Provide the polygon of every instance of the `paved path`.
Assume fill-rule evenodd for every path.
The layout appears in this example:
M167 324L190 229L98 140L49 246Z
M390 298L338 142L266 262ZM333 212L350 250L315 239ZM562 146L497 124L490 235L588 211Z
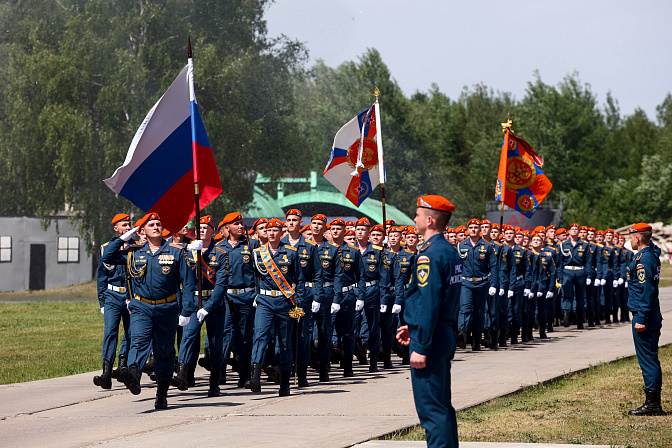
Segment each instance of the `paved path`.
M370 374L363 368L356 368L356 377L345 381L334 372L332 383L319 384L314 373L310 377L314 386L299 390L292 388L292 397L277 397L278 386L264 384L260 395L231 385L223 386L223 397L207 398L206 372L199 369L197 387L181 393L173 388L169 391L169 410L153 411L155 388L143 375L143 393L134 397L117 382L111 391L103 391L92 384L93 373L40 381L0 386L0 447L51 446L86 446L102 444L109 446L210 446L217 443L238 447L348 447L417 423L408 368L400 368L379 374ZM550 334L551 340L523 344L496 352L486 351L476 353L459 351L453 364L453 404L460 410L516 390L603 362L634 355L630 324L613 324L594 329L578 330L559 330ZM672 322L672 287L661 290L664 317ZM672 343L672 332L664 328L660 345Z

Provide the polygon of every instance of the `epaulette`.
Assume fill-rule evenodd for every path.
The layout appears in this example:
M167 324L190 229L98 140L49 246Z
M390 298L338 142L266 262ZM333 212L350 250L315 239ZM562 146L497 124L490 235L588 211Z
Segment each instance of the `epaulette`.
M143 247L145 245L143 244L139 244L135 243L137 244L131 244L126 248L127 250L134 249L138 249Z
M540 253L533 250L531 252L536 255L539 255Z
M182 243L169 243L169 246L180 249L185 249L185 245Z
M423 252L428 248L431 246L432 242L428 242L425 244L423 244L423 247L419 248L419 252Z
M229 253L226 250L221 248L222 247L215 246L215 249L220 252L223 253Z
M493 243L499 246L502 246L502 243L498 241L493 240Z
M101 245L101 248L105 247L109 244L109 240L108 242L106 242Z
M327 242L329 243L329 245L339 248L337 247L341 247L337 245L339 244L337 244L332 241Z
M305 239L305 241L313 246L316 246L317 245L314 241L309 239Z
M292 246L288 244L287 243L284 247L295 252L297 252L297 248ZM256 248L255 250L257 250Z
M372 248L378 250L382 250L385 249L381 246L376 245L372 245Z
M602 248L605 246L599 243L595 243L598 247Z
M358 249L355 245L348 243L348 245L350 248L358 250Z
M253 252L260 252L260 247L256 248L255 249L254 247Z

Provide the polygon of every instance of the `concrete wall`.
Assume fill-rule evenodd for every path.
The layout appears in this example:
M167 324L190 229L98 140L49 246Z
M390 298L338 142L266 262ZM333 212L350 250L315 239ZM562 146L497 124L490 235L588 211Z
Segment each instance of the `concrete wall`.
M93 277L92 260L89 251L91 243L80 238L78 255L79 261L75 263L61 263L57 261L58 247L58 237L79 236L78 232L68 222L67 218L55 218L47 229L43 231L39 219L27 217L0 217L0 236L11 236L12 247L11 262L0 262L0 291L23 291L29 289L31 244L45 244L45 289L55 288L53 287L74 285L91 281Z

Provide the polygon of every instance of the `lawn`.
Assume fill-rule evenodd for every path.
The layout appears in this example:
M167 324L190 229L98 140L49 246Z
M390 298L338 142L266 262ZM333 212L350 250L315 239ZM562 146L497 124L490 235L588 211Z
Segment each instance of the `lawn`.
M564 377L548 384L526 388L518 393L495 399L486 403L457 413L459 437L461 441L537 443L550 443L616 445L641 448L666 448L672 446L672 414L660 417L630 417L626 412L641 405L644 400L641 371L635 357L593 367L583 372ZM662 364L664 384L669 384L672 377L672 345L660 349L659 356ZM394 440L424 440L424 430L420 426L404 431L387 438ZM672 391L664 386L663 395L663 410L672 411Z

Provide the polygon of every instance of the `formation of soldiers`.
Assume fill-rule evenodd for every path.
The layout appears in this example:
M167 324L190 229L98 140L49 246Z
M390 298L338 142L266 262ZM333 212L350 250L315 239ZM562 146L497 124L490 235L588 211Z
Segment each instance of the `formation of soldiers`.
M140 376L144 372L157 382L156 409L165 409L170 384L182 391L194 386L197 363L210 371L208 396L218 397L228 368L238 373L237 386L261 392L263 371L267 380L280 384L279 396L289 395L292 372L300 387L309 387L307 372L311 366L319 372L319 382L327 382L336 365L345 377L354 377L353 360L367 366L370 373L393 368L392 352L401 357L401 364L409 364L409 351L395 340L396 329L403 324L404 302L422 238L414 226L398 226L392 221L374 226L367 217L347 222L316 213L305 226L301 210L290 209L283 220L260 218L248 230L240 213L229 213L217 226L210 215L200 218L197 240L186 238L187 228L173 235L162 229L159 215L147 214L131 228L130 215L118 214L112 221L116 236L102 247L98 273L98 293L105 324L102 374L93 378L96 385L109 390L115 377L134 394L141 393ZM464 226L445 229L444 236L454 246L462 260L461 275L450 279L462 283L456 332L458 347L480 350L482 345L494 349L532 340L535 327L542 339L559 324L581 328L619 321L628 321L625 269L632 254L610 228L604 232L573 224L566 230L543 226L531 232L472 219ZM118 368L113 370L120 321L124 324L124 337L120 347ZM202 323L207 329L204 357L200 357Z

